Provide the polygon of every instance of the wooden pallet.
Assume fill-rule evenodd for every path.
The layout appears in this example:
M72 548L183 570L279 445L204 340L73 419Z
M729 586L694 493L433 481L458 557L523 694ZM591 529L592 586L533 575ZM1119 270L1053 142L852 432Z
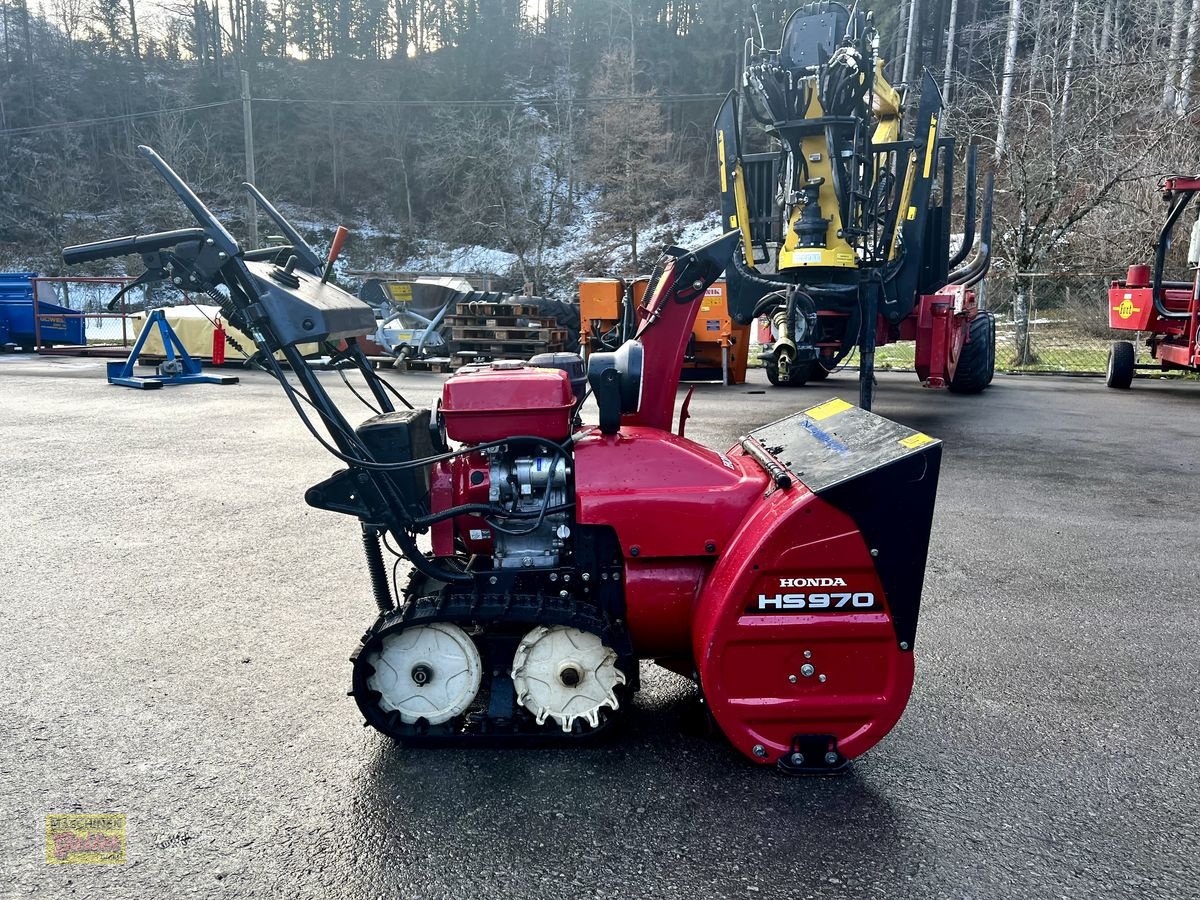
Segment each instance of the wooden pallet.
M548 328L557 327L557 323L552 317L508 316L493 316L451 315L444 318L445 324L451 327L532 328Z
M510 317L529 316L538 317L539 313L536 306L528 304L515 304L466 301L456 305L456 314L460 316L481 317Z
M553 343L541 341L483 341L457 342L456 355L465 352L473 352L482 356L502 356L506 358L527 358L538 354L550 352L557 352L565 348L563 343Z
M457 368L457 364L450 358L406 359L397 358L393 364L393 368L408 372L428 372L442 374L453 372Z
M567 339L567 329L544 327L492 327L484 325L464 325L451 327L451 338L455 341L539 341L551 343L565 343Z
M458 304L454 315L446 316L445 323L449 330L455 358L464 364L500 358L507 359L527 359L538 354L561 351L566 348L570 340L567 329L559 327L554 317L539 313L537 307L531 304L466 301Z

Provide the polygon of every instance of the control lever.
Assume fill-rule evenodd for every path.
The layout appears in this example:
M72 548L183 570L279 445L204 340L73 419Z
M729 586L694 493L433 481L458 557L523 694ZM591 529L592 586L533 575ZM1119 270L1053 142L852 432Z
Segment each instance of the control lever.
M327 283L333 271L333 267L336 260L340 254L345 241L348 235L348 230L343 226L339 225L336 230L330 249L329 254L321 281L322 284Z

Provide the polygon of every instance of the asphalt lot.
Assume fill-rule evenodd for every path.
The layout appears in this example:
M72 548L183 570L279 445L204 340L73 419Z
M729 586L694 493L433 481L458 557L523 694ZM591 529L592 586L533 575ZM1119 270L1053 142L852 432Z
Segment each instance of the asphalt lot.
M1132 392L1109 392L1098 379L1002 378L977 399L923 391L912 375L882 375L875 410L947 442L918 643L916 687L907 713L893 733L840 778L790 778L755 768L724 745L680 730L695 691L679 677L649 668L626 735L602 748L540 751L402 751L362 725L348 689L348 656L373 610L354 521L304 506L302 491L338 466L310 439L270 380L253 374L237 387L197 386L142 393L105 385L102 362L0 357L0 677L0 897L691 898L1180 898L1200 896L1200 628L1196 523L1200 500L1200 383L1136 382ZM750 428L835 394L856 399L851 375L803 389L768 389L760 372L748 386L698 388L688 436L725 447ZM46 865L45 814L70 811L127 813L129 862L121 867ZM438 375L389 375L415 401L429 402L441 384Z

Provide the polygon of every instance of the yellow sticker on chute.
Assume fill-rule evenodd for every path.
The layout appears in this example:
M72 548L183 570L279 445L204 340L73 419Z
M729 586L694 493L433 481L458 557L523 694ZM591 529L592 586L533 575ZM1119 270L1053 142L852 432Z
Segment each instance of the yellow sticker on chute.
M913 449L931 443L935 442L935 439L923 433L919 432L897 441L900 445L908 449Z
M938 121L936 117L932 117L928 135L924 168L923 175L924 178L930 178L934 156L936 150Z
M805 414L811 419L819 421L833 416L848 409L852 408L852 404L840 399L835 399L805 411Z
M725 134L724 130L718 130L717 135L717 148L719 176L721 185L720 190L722 194L727 193L728 189L725 148Z
M907 211L906 218L911 221L911 220L915 220L917 212L917 208L914 206L910 206Z

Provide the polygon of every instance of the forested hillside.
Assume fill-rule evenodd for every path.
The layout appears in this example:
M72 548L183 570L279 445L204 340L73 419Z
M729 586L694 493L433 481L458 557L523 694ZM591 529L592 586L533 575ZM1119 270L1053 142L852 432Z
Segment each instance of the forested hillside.
M634 267L634 257L717 206L710 124L723 94L734 84L743 40L757 26L751 4L737 0L200 0L151 4L142 0L12 0L0 8L0 267L29 266L54 271L56 249L65 243L186 223L134 150L138 143L152 144L239 228L245 209L236 190L245 168L241 70L250 76L257 183L301 220L326 229L341 220L360 229L352 257L359 267L393 267L428 250L429 241L494 247L512 255L514 278L542 288L564 283L580 271ZM873 2L889 79L915 84L925 67L934 73L950 105L946 123L953 132L974 139L997 176L999 272L1119 267L1148 244L1160 215L1154 175L1197 168L1195 62L1200 36L1200 0L904 0L900 3ZM757 16L769 44L794 3L758 0Z

